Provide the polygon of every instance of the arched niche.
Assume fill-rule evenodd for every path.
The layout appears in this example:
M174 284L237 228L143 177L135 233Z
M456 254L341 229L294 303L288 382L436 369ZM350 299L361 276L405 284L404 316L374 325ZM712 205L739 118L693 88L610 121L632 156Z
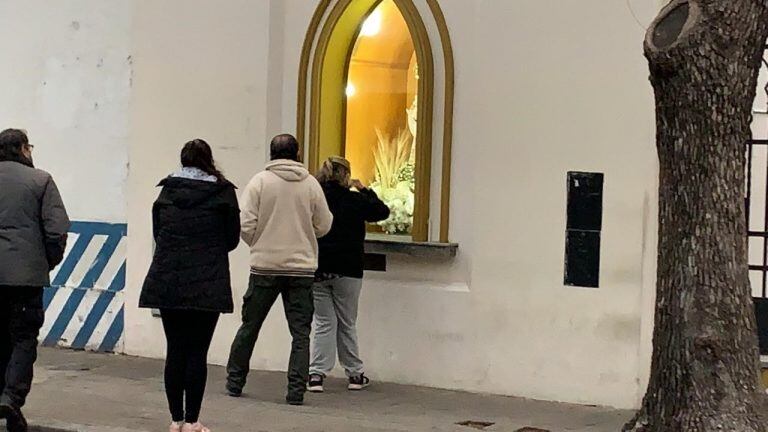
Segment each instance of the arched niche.
M418 66L418 132L415 138L415 180L413 225L411 234L413 241L437 241L447 243L449 238L449 221L453 98L453 53L444 16L436 0L426 0L428 7L428 23L438 31L441 57L441 79L444 84L442 91L443 104L437 108L433 106L435 87L433 48L434 41L430 39L423 16L424 8L420 10L412 0L387 0L395 3L408 28ZM320 0L307 30L300 63L297 114L297 136L304 145L309 168L315 171L326 157L333 154L343 154L347 135L347 102L346 89L352 53L364 21L384 0ZM436 109L441 110L440 117L442 124L439 148L442 154L440 166L439 196L435 196L431 185L438 179L433 179L433 114ZM430 236L430 210L439 209L439 232Z

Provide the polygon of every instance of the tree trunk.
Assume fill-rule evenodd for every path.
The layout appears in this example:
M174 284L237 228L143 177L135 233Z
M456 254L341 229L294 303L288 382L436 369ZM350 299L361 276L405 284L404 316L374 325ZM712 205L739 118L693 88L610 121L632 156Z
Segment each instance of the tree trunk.
M754 313L749 285L744 200L745 174L745 145L750 137L751 111L763 49L768 33L768 0L674 0L664 9L648 31L645 48L656 98L657 142L660 172L659 207L659 245L656 308L651 379L640 412L623 430L649 432L766 431L766 426L760 418L759 361Z

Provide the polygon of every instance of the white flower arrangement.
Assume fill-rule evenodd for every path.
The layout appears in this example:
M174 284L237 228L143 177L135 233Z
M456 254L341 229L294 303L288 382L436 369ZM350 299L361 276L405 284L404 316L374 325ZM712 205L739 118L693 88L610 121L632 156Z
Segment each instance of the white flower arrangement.
M386 136L377 128L378 145L374 151L376 171L375 180L370 187L390 209L390 217L384 221L378 223L387 234L410 234L413 225L414 197L415 186L413 164L409 162L411 150L411 135L407 130L401 129L395 137Z
M390 209L390 217L387 219L378 223L387 234L405 234L410 233L413 221L414 201L414 193L411 187L411 183L407 181L400 181L394 188L384 187L376 183L372 184L371 188Z

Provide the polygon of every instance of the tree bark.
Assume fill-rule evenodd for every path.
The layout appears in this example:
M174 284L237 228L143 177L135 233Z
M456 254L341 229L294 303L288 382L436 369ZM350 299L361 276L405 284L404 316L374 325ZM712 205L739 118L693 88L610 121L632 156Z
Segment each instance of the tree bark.
M760 417L759 364L755 320L748 275L747 246L744 201L745 175L745 145L750 137L751 112L764 45L768 34L768 0L674 0L663 10L646 34L645 49L656 99L657 143L659 162L659 240L656 308L651 379L640 412L623 430L648 432L767 431L766 425Z

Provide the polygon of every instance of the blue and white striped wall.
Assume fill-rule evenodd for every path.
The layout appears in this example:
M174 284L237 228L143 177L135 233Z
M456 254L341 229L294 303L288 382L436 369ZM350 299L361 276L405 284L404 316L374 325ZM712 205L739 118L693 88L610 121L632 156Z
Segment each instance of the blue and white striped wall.
M126 245L127 225L91 222L73 222L64 260L51 274L51 287L46 288L44 296L45 322L40 335L40 340L43 346L57 346L105 352L123 352L124 314L124 291L126 276Z

